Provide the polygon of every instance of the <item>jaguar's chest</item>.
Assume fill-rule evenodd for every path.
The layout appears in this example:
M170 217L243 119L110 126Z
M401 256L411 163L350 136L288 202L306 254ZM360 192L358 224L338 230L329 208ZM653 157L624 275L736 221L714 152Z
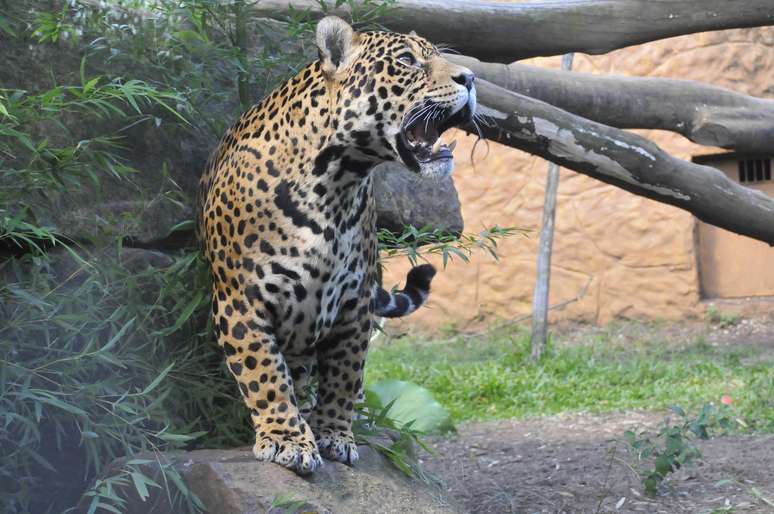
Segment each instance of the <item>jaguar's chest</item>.
M284 314L275 318L275 329L279 343L286 351L301 352L327 337L343 316L357 316L357 312L366 312L375 275L376 255L378 245L375 223L375 212L370 184L365 184L353 191L347 207L320 212L317 219L322 230L323 238L295 237L295 244L301 247L300 258L286 264L297 270L297 280L285 282L286 288L277 295L278 310Z

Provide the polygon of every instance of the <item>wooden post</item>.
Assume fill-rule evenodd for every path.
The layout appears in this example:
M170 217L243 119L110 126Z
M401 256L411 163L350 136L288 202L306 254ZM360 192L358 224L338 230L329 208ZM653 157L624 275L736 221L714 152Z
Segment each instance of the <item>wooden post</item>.
M533 360L539 360L544 352L548 331L548 309L550 282L551 261L557 192L559 180L559 166L552 162L549 165L546 185L542 224L540 235L537 260L536 281L534 292L531 343L531 356ZM568 71L572 69L573 53L567 53L562 58L562 69Z

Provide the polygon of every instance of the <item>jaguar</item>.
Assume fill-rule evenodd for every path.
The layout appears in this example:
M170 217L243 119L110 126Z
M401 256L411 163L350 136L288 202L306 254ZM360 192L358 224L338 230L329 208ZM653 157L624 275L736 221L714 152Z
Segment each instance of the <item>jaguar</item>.
M371 170L382 161L398 161L415 173L428 177L445 176L452 172L454 143L440 140L445 130L470 122L476 110L474 73L443 58L437 47L417 35L377 31L358 32L338 17L326 17L318 23L315 36L319 58L250 109L227 131L212 154L200 182L197 230L212 276L212 313L216 338L248 408L255 431L254 456L261 461L272 461L305 475L322 466L322 457L352 465L359 457L351 426L356 402L362 394L365 359L376 317L395 317L412 313L426 300L435 269L426 263L410 269L403 290L388 292L379 286L376 219ZM302 401L302 391L314 390L311 399Z

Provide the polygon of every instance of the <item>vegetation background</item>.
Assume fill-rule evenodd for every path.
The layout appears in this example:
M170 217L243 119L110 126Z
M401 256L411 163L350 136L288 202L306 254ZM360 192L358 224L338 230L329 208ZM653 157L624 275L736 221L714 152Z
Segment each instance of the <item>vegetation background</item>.
M249 445L253 433L209 328L209 277L191 236L192 189L179 182L179 149L159 149L170 154L154 171L152 186L135 166L137 148L153 147L147 141L190 141L205 153L244 107L256 101L314 56L311 20L299 11L284 26L245 15L253 3L247 0L30 0L0 0L0 389L0 511L11 513L56 513L76 510L122 512L128 494L146 497L154 488L163 489L183 508L196 512L202 506L162 455L169 450ZM676 401L695 408L736 386L739 408L748 427L773 431L774 384L768 361L748 364L742 354L719 354L699 342L689 350L656 352L645 348L610 349L604 343L572 348L552 347L542 363L529 362L527 336L509 327L473 338L454 333L442 344L407 340L392 346L377 346L370 356L368 416L358 429L362 440L370 441L376 424L400 432L394 446L383 450L406 472L421 475L406 449L421 431L449 427L451 422L588 409L664 408ZM462 260L479 247L494 254L497 240L516 231L495 227L458 238L410 227L404 234L381 233L386 256L420 257L420 250ZM182 221L163 234L155 234L151 250L136 230L154 223L144 212L101 220L73 235L61 214L104 197L142 196L146 205L181 213ZM422 402L425 426L402 426L384 415L396 397ZM352 17L357 26L373 25L393 1L361 2ZM442 404L406 382L374 380L395 378L426 385ZM402 412L404 421L418 417L408 404ZM181 170L195 183L200 169Z
M283 29L243 15L250 2L203 0L29 1L1 0L0 5L0 46L3 64L0 79L0 415L0 511L10 513L71 511L86 492L84 507L89 513L101 510L120 513L128 490L147 497L149 488L162 487L182 505L196 511L201 505L159 453L170 449L245 445L253 435L208 327L209 278L190 236L191 221L180 223L162 240L169 248L148 260L127 229L147 220L114 219L88 230L89 238L71 239L58 214L73 202L88 205L103 195L144 194L144 178L131 166L126 141L141 127L147 137L216 140L241 111L305 62L312 25L301 14ZM165 164L154 172L167 178L149 201L190 212L191 194L173 180ZM141 452L154 456L161 473L151 477L144 471L154 458L132 458ZM120 468L105 470L111 460L128 455ZM185 170L196 180L201 170Z
M305 12L294 12L286 24L252 17L248 0L32 0L28 2L0 0L0 45L4 65L0 70L0 455L0 511L9 513L122 512L129 494L144 498L159 488L184 510L199 511L203 506L163 455L169 450L245 446L255 437L209 325L209 275L193 237L193 196L201 170L189 153L203 160L238 114L316 56L312 38L315 24ZM375 445L406 473L420 474L409 449L421 431L412 422L417 404L424 407L423 431L448 428L448 414L422 389L404 382L384 381L370 388L357 429L361 441ZM387 256L405 256L415 261L422 251L463 258L478 247L493 253L497 239L513 232L495 227L460 239L436 231L411 227L404 234L380 233ZM356 3L348 1L355 27L370 28L395 0L372 0ZM396 435L389 447L374 438L386 429ZM98 210L104 199L119 207L116 212ZM321 4L339 7L344 0Z

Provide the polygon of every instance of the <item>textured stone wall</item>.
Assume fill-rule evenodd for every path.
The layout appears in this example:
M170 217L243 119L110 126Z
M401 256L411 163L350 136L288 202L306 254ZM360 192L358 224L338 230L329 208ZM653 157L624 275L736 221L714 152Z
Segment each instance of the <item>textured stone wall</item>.
M550 301L551 305L583 295L581 299L551 313L552 320L579 320L603 324L618 318L653 319L674 319L701 312L694 240L695 220L691 215L672 207L650 201L567 170L562 170L558 200ZM433 331L452 325L463 329L500 319L512 319L530 313L534 279L537 241L541 217L547 162L524 153L492 143L478 142L460 132L457 136L455 179L463 209L466 231L477 231L484 225L516 226L530 231L526 237L516 237L501 243L499 263L481 252L468 263L456 260L436 277L428 307L397 324ZM698 80L757 96L774 97L774 28L705 33L680 37L621 50L602 56L576 55L574 70L594 73L668 77ZM681 159L719 151L693 144L679 135L658 131L641 132ZM400 284L409 265L392 259L385 274L385 285ZM537 65L559 67L559 58L532 60Z

